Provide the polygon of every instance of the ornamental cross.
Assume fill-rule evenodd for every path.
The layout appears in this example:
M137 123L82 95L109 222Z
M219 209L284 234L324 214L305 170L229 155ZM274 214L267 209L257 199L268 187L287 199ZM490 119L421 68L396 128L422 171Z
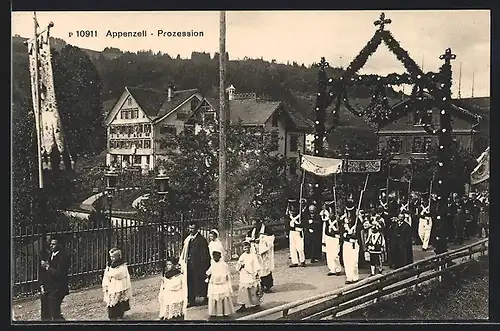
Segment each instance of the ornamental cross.
M323 70L327 67L329 67L329 63L327 61L326 63L325 57L321 57L321 60L319 64L317 64L319 68L320 66L321 70Z
M385 24L389 24L393 22L392 21L391 19L386 19L385 14L386 13L381 13L379 20L375 21L374 24L375 26L379 25L380 26L379 29L380 31L384 30L384 28Z
M447 48L445 51L445 53L439 56L441 57L439 57L442 61L443 59L448 62L451 60L452 60L456 59L456 55L451 52L451 48Z

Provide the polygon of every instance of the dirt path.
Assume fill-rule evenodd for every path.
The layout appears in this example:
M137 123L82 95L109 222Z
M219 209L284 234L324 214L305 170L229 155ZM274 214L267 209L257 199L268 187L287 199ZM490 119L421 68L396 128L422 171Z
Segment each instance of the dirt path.
M304 268L289 269L288 249L275 252L275 269L273 273L275 281L275 286L272 293L266 294L260 309L267 309L300 299L312 296L345 286L345 276L326 277L327 269L324 261L312 264ZM101 287L92 288L73 292L64 299L62 309L65 319L82 321L89 320L107 320L107 312L103 300ZM132 309L127 313L126 320L157 320L159 308L157 298L160 282L160 275L145 278L132 280L134 295L131 305ZM34 321L39 320L40 312L40 302L36 297L12 303L16 320L25 321ZM206 306L188 308L187 320L206 320L208 316ZM431 251L422 252L419 246L414 246L414 261L419 260L435 254ZM238 284L238 275L233 265L233 284ZM368 270L360 269L360 278L368 277ZM233 302L236 302L237 287L235 287ZM243 314L235 314L234 318L240 318ZM474 239L464 244L469 244L478 239ZM245 314L253 313L256 311L249 311ZM456 245L449 248L456 249Z

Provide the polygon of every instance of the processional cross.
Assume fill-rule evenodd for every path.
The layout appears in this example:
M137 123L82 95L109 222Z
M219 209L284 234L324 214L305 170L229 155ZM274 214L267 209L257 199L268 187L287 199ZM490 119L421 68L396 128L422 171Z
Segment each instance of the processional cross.
M451 52L451 48L447 48L445 51L445 53L439 56L441 57L438 57L442 60L446 60L444 61L449 62L452 60L456 59L456 54L454 54Z
M384 30L384 28L385 24L389 24L393 22L392 21L391 19L386 19L385 13L381 13L379 20L375 21L374 24L375 26L379 25L380 26L379 29L380 31Z
M329 63L325 60L325 57L321 57L321 60L319 64L316 65L321 68L322 71L323 69L323 72L326 67L329 67Z

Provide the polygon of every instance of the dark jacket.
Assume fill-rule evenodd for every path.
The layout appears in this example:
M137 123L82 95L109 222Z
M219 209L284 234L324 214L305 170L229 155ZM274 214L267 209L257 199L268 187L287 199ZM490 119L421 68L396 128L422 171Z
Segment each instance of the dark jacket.
M42 258L49 262L49 266L48 270L40 266L39 279L40 285L43 285L45 292L57 290L61 295L65 295L69 294L68 275L68 271L69 263L67 255L63 251L59 251L54 257L55 258L51 259L51 254L45 254Z

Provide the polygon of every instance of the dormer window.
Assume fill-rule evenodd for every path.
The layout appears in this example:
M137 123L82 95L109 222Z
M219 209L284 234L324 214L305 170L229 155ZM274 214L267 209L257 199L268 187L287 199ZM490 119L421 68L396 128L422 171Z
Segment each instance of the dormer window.
M272 127L278 127L278 123L279 115L276 111L274 114L273 112L272 119Z
M426 124L431 124L432 122L433 112L432 114L432 109L418 109L413 112L414 118L413 125L420 126Z

